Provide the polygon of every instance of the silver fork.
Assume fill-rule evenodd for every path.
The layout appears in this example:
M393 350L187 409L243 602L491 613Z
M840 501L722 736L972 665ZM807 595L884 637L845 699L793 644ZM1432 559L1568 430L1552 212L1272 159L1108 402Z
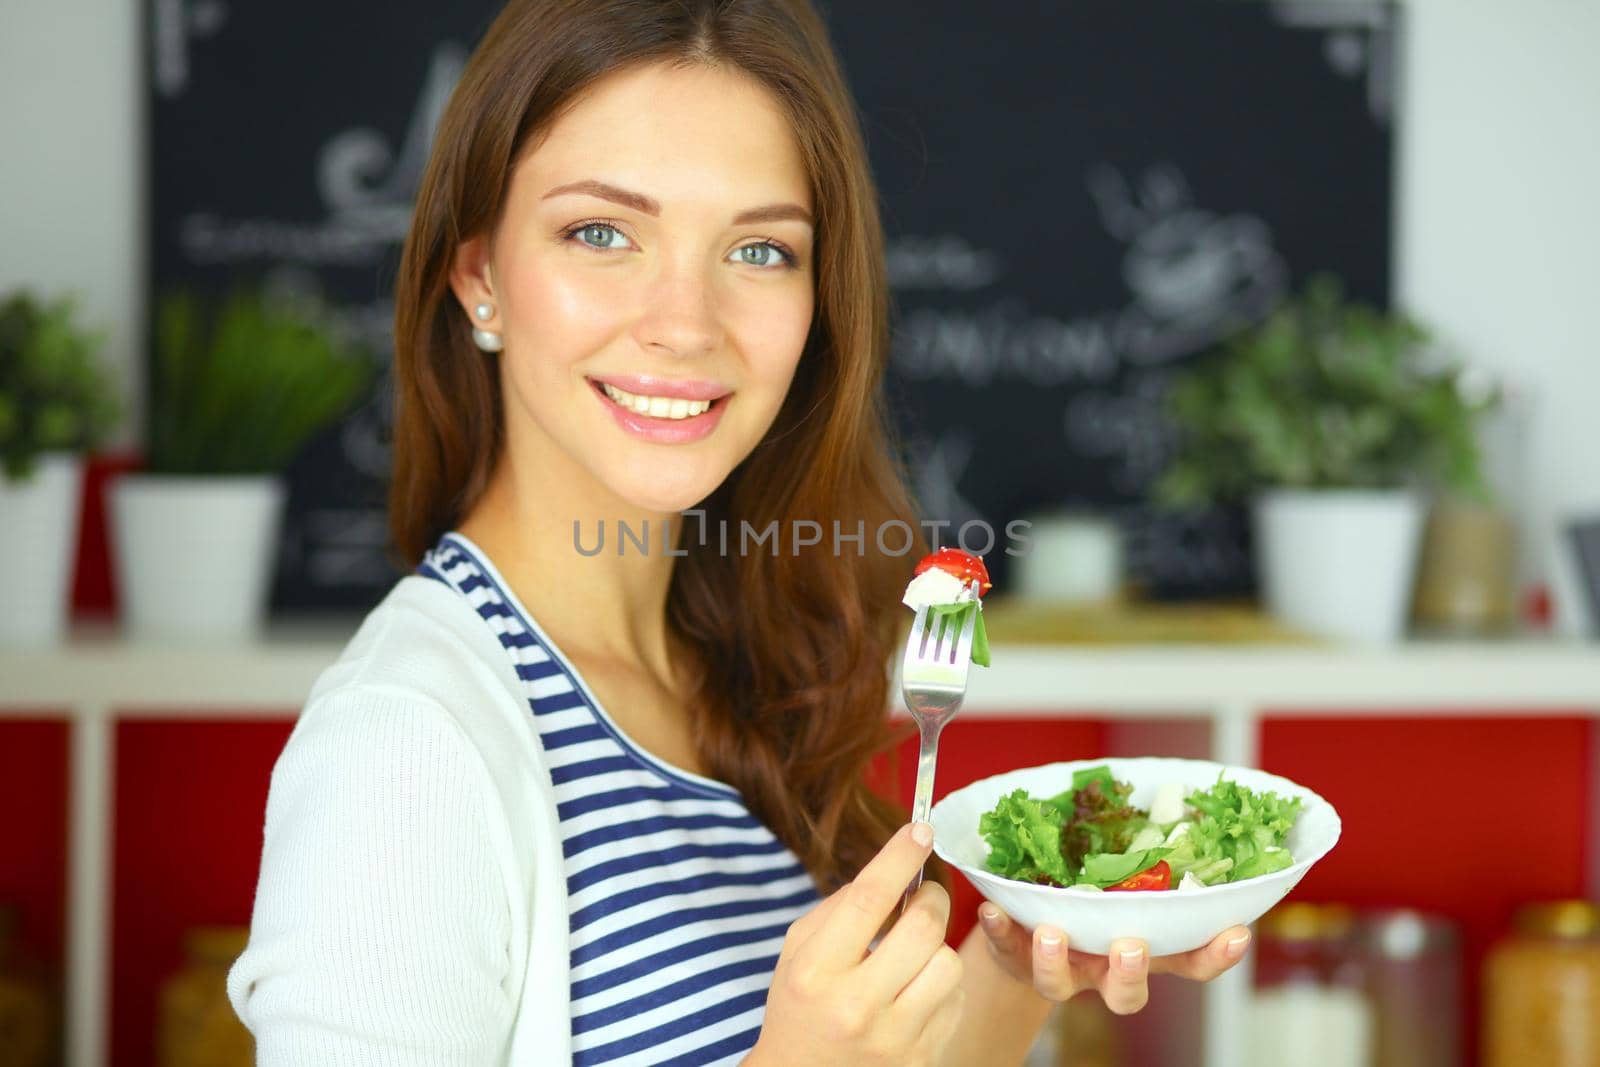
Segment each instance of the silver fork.
M967 613L959 631L954 617L933 614L927 607L918 608L902 661L901 686L903 699L920 731L920 750L912 813L913 821L928 822L930 812L938 739L943 726L955 716L964 698L970 666L977 611ZM921 883L923 873L920 867L904 894L901 907L902 914Z

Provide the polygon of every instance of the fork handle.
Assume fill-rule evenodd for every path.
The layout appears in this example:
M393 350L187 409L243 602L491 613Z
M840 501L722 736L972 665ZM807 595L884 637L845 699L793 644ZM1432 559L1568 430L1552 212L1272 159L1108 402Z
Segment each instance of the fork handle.
M938 740L943 724L919 721L920 747L917 776L912 811L913 822L928 822L930 811ZM903 896L900 910L902 915L920 886L923 876L923 869L920 865Z

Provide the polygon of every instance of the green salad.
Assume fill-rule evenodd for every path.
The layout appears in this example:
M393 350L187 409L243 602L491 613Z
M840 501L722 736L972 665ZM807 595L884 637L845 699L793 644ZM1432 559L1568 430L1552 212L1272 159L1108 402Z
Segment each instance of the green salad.
M1259 876L1289 867L1294 861L1284 842L1302 806L1300 797L1286 798L1271 791L1257 792L1221 776L1209 789L1192 791L1176 781L1161 786L1147 811L1129 803L1132 785L1114 779L1107 765L1075 771L1070 788L1051 798L1037 798L1020 788L1000 798L993 809L980 817L979 831L989 845L986 868L1002 877L1032 883L1100 890L1157 890L1198 888Z

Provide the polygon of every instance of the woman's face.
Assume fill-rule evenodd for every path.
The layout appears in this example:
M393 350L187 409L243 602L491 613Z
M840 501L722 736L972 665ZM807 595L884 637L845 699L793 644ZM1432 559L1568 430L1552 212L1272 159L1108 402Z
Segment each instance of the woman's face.
M465 309L490 302L495 317L483 326L501 333L507 446L517 467L546 476L588 477L632 507L660 513L688 509L711 493L760 441L783 403L809 330L813 309L813 207L808 176L787 121L765 89L743 75L706 69L654 65L615 73L596 83L516 166L491 258L483 241L464 244L453 283Z

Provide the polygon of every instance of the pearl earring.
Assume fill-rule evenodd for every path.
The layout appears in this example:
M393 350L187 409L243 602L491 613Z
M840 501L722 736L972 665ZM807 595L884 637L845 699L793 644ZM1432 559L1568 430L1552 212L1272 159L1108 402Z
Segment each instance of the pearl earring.
M499 333L479 328L474 328L472 334L474 342L483 352L497 352L503 349L503 339ZM493 305L486 303L479 303L474 308L474 312L479 320L487 321L493 317L494 312Z

